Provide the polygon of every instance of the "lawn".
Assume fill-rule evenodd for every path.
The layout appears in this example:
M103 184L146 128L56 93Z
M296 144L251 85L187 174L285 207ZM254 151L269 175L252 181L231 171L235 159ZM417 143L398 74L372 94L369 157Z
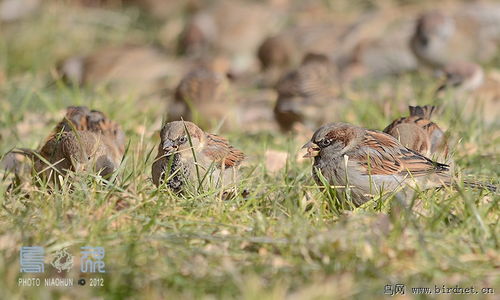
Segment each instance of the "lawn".
M244 128L234 128L221 133L246 154L240 186L250 194L223 201L217 189L189 193L180 196L154 186L151 180L151 168L159 139L158 134L167 104L155 98L142 98L132 94L115 93L106 86L77 87L65 84L54 75L58 60L74 53L86 53L102 45L127 41L156 44L155 35L162 28L136 8L126 8L119 12L100 11L94 19L78 10L48 4L41 12L18 24L0 25L0 71L6 75L3 83L0 75L0 157L14 147L38 148L60 119L67 105L84 105L102 111L122 126L128 138L127 151L114 181L106 182L92 174L71 174L61 189L51 190L46 186L34 184L35 179L18 188L10 189L12 176L0 177L0 299L175 299L188 298L229 299L372 299L383 298L385 285L405 284L405 296L424 298L431 296L412 295L412 288L473 287L478 293L473 297L495 299L495 294L483 294L481 288L492 288L497 296L500 288L499 217L499 194L466 188L448 188L424 191L416 195L415 208L400 208L387 198L377 199L355 210L341 210L333 195L318 188L312 179L310 161L297 159L300 148L309 138L274 131L246 132ZM396 118L407 114L407 104L434 104L432 94L436 87L435 78L424 72L361 83L345 92L352 103L345 112L343 121L380 130ZM448 103L435 120L450 136L457 180L466 178L498 184L500 133L500 123L484 124L478 114L463 119L461 107ZM46 254L45 275L20 274L20 250L21 246L43 246ZM80 274L80 250L81 246L99 246L105 249L105 273ZM61 277L75 279L74 287L44 287L23 287L18 285L19 277ZM50 256L64 247L75 256L74 267L67 273L59 274L50 264ZM269 149L288 153L286 167L274 172L266 162L266 153ZM471 295L455 295L441 294L443 299L469 299ZM103 278L103 287L90 287L92 277ZM75 283L80 277L88 281L84 287Z

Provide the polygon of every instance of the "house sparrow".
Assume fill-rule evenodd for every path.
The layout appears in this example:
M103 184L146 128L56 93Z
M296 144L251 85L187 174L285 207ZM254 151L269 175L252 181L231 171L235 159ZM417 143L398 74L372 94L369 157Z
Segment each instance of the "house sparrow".
M278 94L278 99L274 109L275 117L281 128L286 131L291 130L296 123L301 123L311 127L315 127L327 119L332 117L332 113L336 111L332 105L340 105L340 100L336 99L339 93L336 84L336 77L334 66L326 55L316 54L309 54L304 57L303 62L299 68L286 74L280 79L275 88Z
M112 92L119 94L125 94L128 96L134 93L142 97L150 97L155 95L165 89L165 81L176 81L178 74L182 72L183 64L178 60L171 59L165 55L160 50L150 46L124 45L119 46L105 47L97 50L84 56L73 56L61 61L58 65L58 73L62 79L70 83L78 85L95 86L108 86Z
M432 157L436 156L443 159L447 157L448 151L448 147L446 137L443 131L438 125L430 120L435 107L427 105L425 106L409 106L410 116L400 118L395 120L382 131L392 136L399 140L402 145L427 157Z
M385 133L366 129L344 123L330 123L319 128L308 143L303 146L307 149L307 153L304 157L314 158L313 175L316 182L321 185L319 171L330 184L345 186L350 189L353 204L358 206L370 200L373 196L385 191L395 192L399 187L408 187L425 189L450 184L451 180L448 165L435 162L416 152L403 146L397 139Z
M480 65L469 62L455 62L446 65L442 70L445 75L444 81L437 89L435 94L437 98L445 99L451 96L452 101L446 101L445 104L457 104L463 112L464 116L471 116L478 117L486 123L490 123L497 122L499 118L498 112L500 107L500 74L494 70L485 73Z
M412 50L419 60L423 64L433 68L441 68L446 64L451 62L464 60L481 61L486 61L493 58L498 48L498 38L500 35L500 6L496 5L471 5L464 6L462 10L447 13L437 10L425 12L418 18L414 33L410 42Z
M189 120L202 124L202 127L207 127L212 120L220 121L225 115L228 102L225 96L227 92L229 84L226 75L226 66L210 67L202 65L195 68L182 78L175 90L174 100L168 107L168 121Z
M372 14L362 15L357 22L352 25L350 30L339 40L339 46L333 58L337 65L340 73L342 82L349 83L360 78L373 78L377 79L383 76L405 73L414 70L418 67L418 62L407 43L413 32L414 20L408 17L412 12L404 10L400 11L395 11L391 9L386 9Z
M52 135L34 157L34 169L40 176L49 180L56 180L57 175L65 176L68 171L77 171L84 170L97 172L104 177L108 176L114 172L120 163L121 157L117 151L114 142L107 137L103 135L89 131L70 131Z
M484 72L481 66L477 64L469 62L461 61L447 64L442 70L445 76L445 80L443 84L438 88L437 93L443 92L449 88L458 90L466 92L475 90L481 86L484 82L485 77Z
M41 148L36 151L29 149L17 149L13 152L28 156L33 160L34 170L44 178L57 182L55 174L65 175L67 170L76 171L82 168L89 170L99 171L102 176L107 176L116 170L124 154L125 148L125 135L118 124L110 120L100 111L92 110L82 106L71 106L66 109L65 117L58 123Z
M160 186L165 180L167 186L173 191L177 193L181 192L187 183L209 184L210 183L219 186L226 186L237 181L238 172L237 168L244 158L244 154L239 150L231 146L225 138L212 134L206 133L193 123L186 121L176 121L165 124L162 128L160 132L161 141L158 148L158 153L152 167L152 178L155 185Z
M180 53L195 56L201 56L211 52L226 55L231 58L231 70L235 73L244 73L256 68L256 62L255 54L260 42L273 30L279 25L279 12L268 5L262 3L234 0L236 1L216 1L198 11L189 17L184 29L180 35L178 47Z
M265 38L260 45L257 51L257 56L261 64L262 69L267 70L267 69L276 68L283 70L298 66L300 64L302 57L308 53L316 53L326 55L332 54L335 49L338 45L337 41L340 36L345 30L345 26L335 23L317 23L304 26L298 26L290 28L279 33Z
M108 118L102 112L95 110L91 110L84 106L70 106L67 107L65 116L56 126L53 132L54 135L61 132L84 131L89 131L100 134L101 134L114 144L113 151L118 156L123 156L125 149L125 134L119 125ZM50 140L53 137L49 137Z

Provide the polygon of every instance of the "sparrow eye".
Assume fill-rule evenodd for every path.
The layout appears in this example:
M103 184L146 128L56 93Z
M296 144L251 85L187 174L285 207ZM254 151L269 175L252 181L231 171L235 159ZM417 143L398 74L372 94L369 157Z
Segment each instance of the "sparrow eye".
M331 140L329 139L324 139L319 142L319 146L323 148L327 147L331 144Z
M186 136L182 136L184 137L179 138L178 142L181 144L185 143L187 141L187 137Z

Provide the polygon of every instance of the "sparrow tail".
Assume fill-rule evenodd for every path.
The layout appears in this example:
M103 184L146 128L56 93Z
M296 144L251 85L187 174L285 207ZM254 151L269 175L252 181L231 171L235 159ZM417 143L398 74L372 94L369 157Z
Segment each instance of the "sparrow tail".
M423 106L409 106L410 115L413 116L418 116L428 120L430 120L431 117L433 113L436 108L435 106L427 105Z
M463 182L465 186L476 189L486 189L492 192L497 192L497 188L495 185L488 183L476 181L464 180Z

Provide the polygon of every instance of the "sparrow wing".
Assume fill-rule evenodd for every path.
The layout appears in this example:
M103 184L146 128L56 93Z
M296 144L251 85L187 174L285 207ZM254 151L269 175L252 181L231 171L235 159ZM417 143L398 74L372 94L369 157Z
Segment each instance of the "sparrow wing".
M360 161L365 174L378 175L401 175L422 176L433 173L440 172L445 172L449 170L449 166L435 162L401 145L396 139L389 135L382 132L367 130L363 140L360 145L361 155L357 156L356 160Z
M203 150L203 153L215 162L218 163L223 163L225 168L233 167L239 165L245 157L243 153L239 150L230 145L226 139L222 137L212 134L207 134L207 143Z
M430 134L434 130L438 129L440 130L438 126L433 122L420 116L411 116L409 117L403 117L395 120L382 131L386 133L387 133L393 130L398 125L407 123L410 124L414 124L423 129Z
M392 131L397 126L403 123L406 123L407 119L406 117L403 117L395 120L390 124L383 130L384 133L388 133Z

